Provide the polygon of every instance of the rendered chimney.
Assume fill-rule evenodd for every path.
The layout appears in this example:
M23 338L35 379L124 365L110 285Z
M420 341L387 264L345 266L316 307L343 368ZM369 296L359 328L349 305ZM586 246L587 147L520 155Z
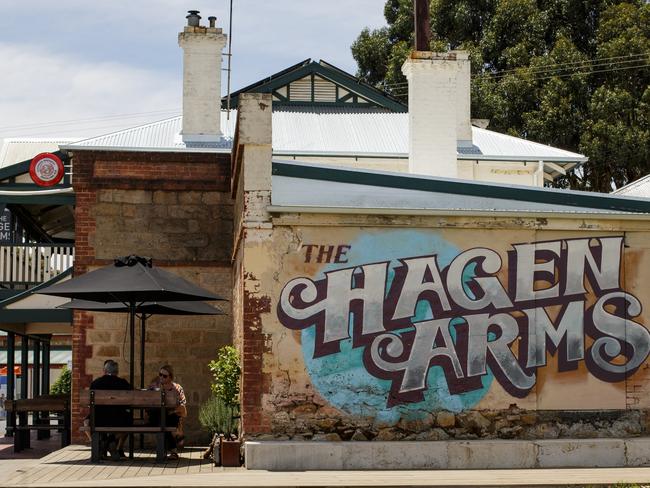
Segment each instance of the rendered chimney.
M460 98L459 82L461 67L464 63L468 63L466 53L435 53L427 51L413 51L402 67L402 71L408 80L409 86L408 102L409 108L409 172L414 173L453 178L458 177L457 158L457 136L467 137L460 113L464 111L465 97ZM471 142L471 126L469 126L469 138ZM468 114L466 124L470 123Z
M222 64L221 53L226 43L227 36L223 33L221 28L214 27L216 18L210 18L210 27L201 26L199 11L191 10L187 17L188 23L178 37L179 46L183 49L183 115L182 138L184 142L206 143L219 141L222 136L220 124L221 120L221 68Z
M467 52L453 51L446 53L430 52L431 38L429 0L414 0L415 48L402 66L402 71L408 80L409 88L408 100L409 104L409 172L414 173L454 178L458 178L457 146L472 146L472 134L470 116L470 65Z

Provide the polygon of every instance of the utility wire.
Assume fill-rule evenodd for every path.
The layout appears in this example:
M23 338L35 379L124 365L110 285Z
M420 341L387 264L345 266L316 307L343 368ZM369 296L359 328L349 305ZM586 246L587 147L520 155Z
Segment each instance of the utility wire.
M568 71L572 69L581 70L585 68L598 68L606 66L615 66L641 62L646 62L649 60L647 54L642 57L617 61L607 61L590 64L585 64L572 67L562 67L549 69L541 67L537 68L521 68L514 71L515 73L519 73L523 75L530 74L548 74L558 72ZM499 79L511 75L513 71L503 72L500 74L484 73L474 76L486 76Z
M10 126L4 126L0 127L0 130L7 130L28 129L46 127L50 127L54 125L67 125L85 122L102 121L113 119L119 119L139 117L153 115L160 115L170 113L175 113L180 114L180 108L176 109L173 109L145 112L125 114L119 114L86 118L44 122L36 124L26 124Z
M516 72L522 69L539 69L544 70L549 68L553 68L566 66L581 65L592 63L601 63L605 61L631 58L646 57L650 54L649 52L619 56L596 58L580 61L550 64L533 68L523 67L497 71L492 73L494 75L499 75L511 72Z
M586 71L584 72L572 73L561 75L553 75L544 77L540 77L529 80L521 79L517 81L528 83L531 83L542 80L554 78L564 78L576 76L581 76L614 71L618 71L632 69L650 67L650 63L645 65L629 67L623 67L605 70ZM402 88L391 93L395 96L400 96L405 95L409 92L407 88Z
M536 67L523 67L493 72L488 72L472 75L473 78L485 76L501 77L513 72L521 74L531 73L536 74L546 74L555 72L559 72L570 69L583 69L588 67L592 68L606 66L613 66L645 61L650 54L650 52L645 53L621 56L598 58L575 62L559 63ZM384 88L394 88L407 85L407 82L401 82L390 84L384 84ZM609 60L620 60L618 61L607 61Z
M530 79L520 79L517 81L528 82L534 82L554 78L566 78L576 76L581 76L599 73L611 72L624 70L644 68L650 66L650 64L642 64L644 65L620 66L607 69L593 70L594 69L566 73L550 74L544 72L539 72L538 74L547 76L537 76ZM395 84L391 92L393 95L406 93L408 88L407 83L396 86ZM486 75L478 75L482 77ZM605 67L605 64L601 65ZM594 67L600 67L599 65Z

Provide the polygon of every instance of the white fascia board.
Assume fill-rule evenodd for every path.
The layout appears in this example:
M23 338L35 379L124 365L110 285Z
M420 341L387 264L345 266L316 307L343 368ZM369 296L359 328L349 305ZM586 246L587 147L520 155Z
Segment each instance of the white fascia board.
M570 164L582 163L588 161L588 157L573 157L565 156L567 157L531 156L494 156L479 154L458 154L457 158L461 160L491 161L494 162L540 162L538 161Z
M285 150L273 150L273 156L310 157L327 157L356 158L360 159L367 158L398 159L408 159L408 153L383 153L361 152L339 151L311 151L301 150L297 151ZM463 160L493 162L517 163L524 162L537 162L541 161L562 164L573 164L585 162L589 159L586 157L544 157L522 156L494 156L479 154L457 154L457 160Z
M268 205L266 210L270 213L287 214L305 213L310 214L332 214L403 215L426 216L473 216L488 217L497 215L501 217L521 217L524 213L526 217L559 218L567 219L584 218L594 218L612 220L629 220L650 221L650 214L627 212L608 212L560 211L547 212L541 211L533 211L525 209L515 211L509 210L458 209L434 209L412 208L376 208L340 207Z
M111 146L94 146L72 145L67 145L63 146L59 146L61 150L74 152L79 151L106 151L141 152L166 152L189 153L204 153L227 154L231 154L232 150L224 148L196 148L174 147L133 147Z
M0 195L13 196L37 196L42 195L63 194L72 193L75 191L71 186L66 188L35 191L13 190L0 190Z

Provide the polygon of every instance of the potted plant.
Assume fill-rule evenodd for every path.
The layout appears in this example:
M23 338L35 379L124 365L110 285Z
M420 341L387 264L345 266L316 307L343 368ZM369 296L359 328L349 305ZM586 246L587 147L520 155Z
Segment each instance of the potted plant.
M218 351L217 359L210 362L209 367L213 375L214 381L210 388L214 396L210 403L211 415L214 421L215 433L219 434L219 456L222 466L240 466L240 455L241 443L238 436L239 404L239 383L241 372L237 350L231 346L225 346Z
M210 433L212 440L209 446L203 454L204 459L212 458L217 466L220 464L220 445L224 437L231 436L236 431L235 426L236 419L233 419L233 415L231 410L220 397L213 395L208 401L201 405L199 412L199 422Z

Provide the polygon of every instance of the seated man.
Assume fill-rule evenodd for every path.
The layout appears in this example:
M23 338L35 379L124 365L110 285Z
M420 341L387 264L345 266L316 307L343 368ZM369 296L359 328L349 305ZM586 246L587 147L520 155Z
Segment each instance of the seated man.
M116 406L97 406L95 409L95 426L100 427L129 427L132 423L132 416L130 411L126 407ZM92 382L90 386L90 390L130 390L132 388L128 381L118 376L119 370L119 366L117 362L109 359L104 362L103 370L104 374ZM119 460L121 456L124 456L121 447L127 435L121 435L117 437L112 434L107 434L102 436L102 443L101 452L104 453L108 450L112 459Z

